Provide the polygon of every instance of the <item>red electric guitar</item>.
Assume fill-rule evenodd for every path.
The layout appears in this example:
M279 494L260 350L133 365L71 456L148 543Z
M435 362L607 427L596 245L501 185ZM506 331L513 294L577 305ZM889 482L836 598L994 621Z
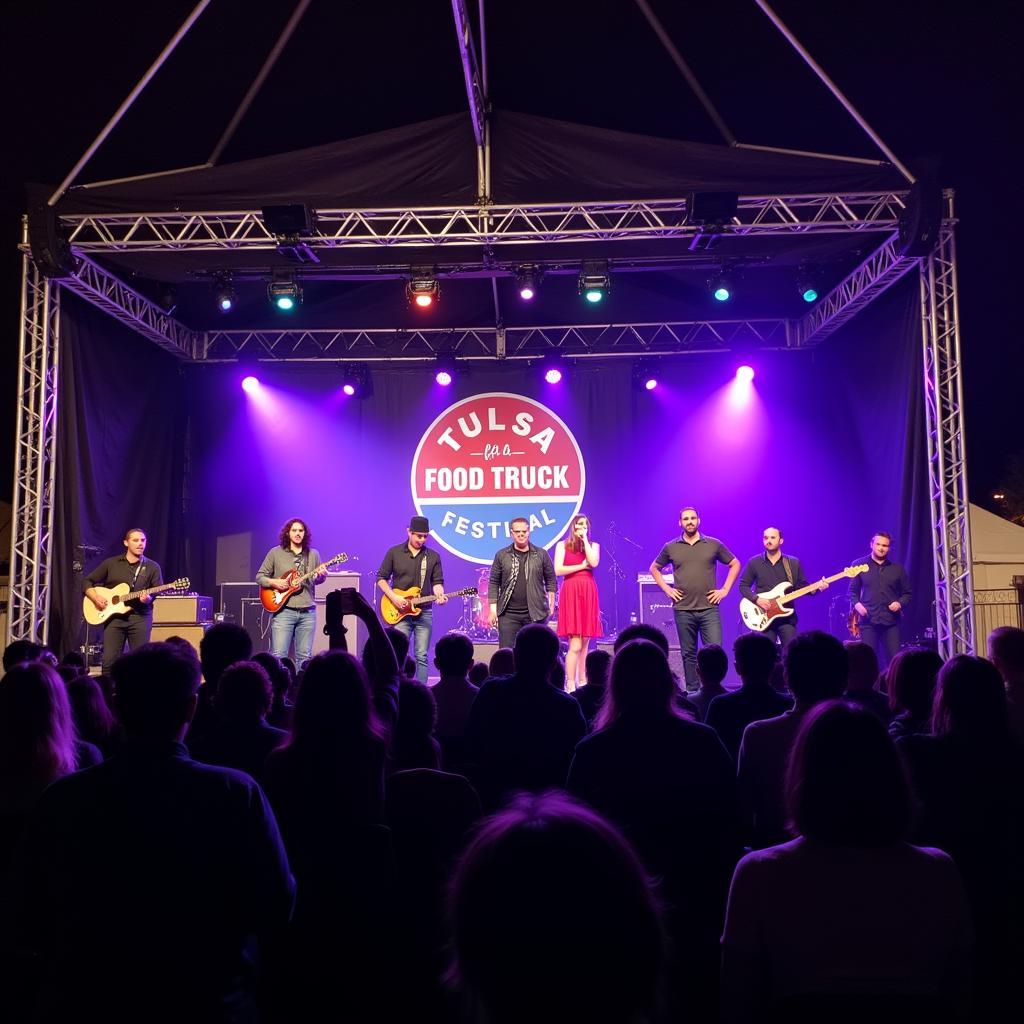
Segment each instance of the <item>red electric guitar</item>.
M290 596L300 590L306 581L318 575L329 567L347 561L349 556L345 553L339 553L330 559L321 563L314 569L302 575L295 569L290 570L282 578L288 585L288 590L280 591L270 588L260 588L260 598L264 608L269 612L275 613L284 608Z

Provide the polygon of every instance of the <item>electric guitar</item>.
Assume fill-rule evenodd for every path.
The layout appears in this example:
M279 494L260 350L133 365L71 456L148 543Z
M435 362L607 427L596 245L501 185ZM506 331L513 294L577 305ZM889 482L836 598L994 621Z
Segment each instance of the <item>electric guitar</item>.
M419 596L421 592L419 587L413 587L406 590L394 589L396 595L409 601L410 609L404 612L399 611L387 595L382 594L380 602L380 613L385 622L392 626L408 616L420 616L423 605L427 605L437 600L439 596L449 598L478 593L476 586L464 588L444 595Z
M310 579L318 575L332 565L344 563L350 557L345 553L339 553L330 559L321 563L315 568L304 574L299 575L298 570L293 568L281 577L288 585L288 589L280 592L271 587L261 588L260 593L261 603L267 611L275 614L283 608L288 600L293 594L302 589L303 584Z
M854 609L850 611L847 621L848 630L851 636L855 640L860 639L862 632L860 624L860 617L857 611Z
M83 598L83 616L90 626L99 625L115 615L129 614L133 609L127 606L127 602L170 590L187 590L190 586L190 579L181 578L173 582L132 592L128 583L119 583L114 588L95 587L95 592L108 600L106 605L102 610L87 596Z
M785 580L769 591L756 596L769 602L769 609L763 609L757 604L745 598L740 601L740 614L746 626L753 631L763 631L776 619L787 617L793 615L794 609L788 606L789 602L813 592L819 588L821 581L815 583L794 591L790 591L792 584ZM848 567L836 574L825 578L824 582L831 583L843 577L852 578L868 571L867 563Z

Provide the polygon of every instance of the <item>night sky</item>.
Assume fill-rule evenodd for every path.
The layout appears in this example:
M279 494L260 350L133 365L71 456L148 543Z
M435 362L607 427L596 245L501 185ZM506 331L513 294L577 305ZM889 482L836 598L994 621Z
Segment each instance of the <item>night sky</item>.
M778 13L905 163L917 171L936 166L940 182L956 189L971 499L986 505L1011 452L1024 446L1010 419L1019 401L1022 364L1020 328L1010 300L1018 295L1010 234L1020 222L1020 59L1005 20L1010 5L890 0L846 4L777 0ZM5 364L9 391L0 422L0 496L10 498L18 319L19 225L25 181L59 182L194 5L190 0L146 4L118 2L90 4L24 3L5 11L7 46L3 70L9 136L0 217L4 246ZM315 1L221 162L287 151L466 109L450 4L444 0L368 4ZM492 2L487 5L488 70L494 107L634 132L707 142L721 139L631 0L549 0L542 4ZM729 0L711 6L652 0L652 5L734 133L744 142L875 158L872 145L752 3ZM83 182L203 163L294 5L215 0L188 38L78 180ZM849 364L868 386L887 373L887 362L860 362L852 350Z

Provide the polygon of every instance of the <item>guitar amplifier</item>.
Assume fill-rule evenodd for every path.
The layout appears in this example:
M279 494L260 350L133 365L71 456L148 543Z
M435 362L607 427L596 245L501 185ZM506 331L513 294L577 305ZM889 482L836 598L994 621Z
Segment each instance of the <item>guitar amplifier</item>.
M212 622L202 622L201 623L153 624L150 637L151 642L165 641L172 636L178 636L188 641L195 650L198 657L201 640Z
M675 620L671 602L655 582L652 575L645 573L637 575L639 621L656 626L666 632L672 640L676 637ZM669 573L662 575L669 587L673 585L673 576Z
M165 623L191 624L208 622L212 617L212 597L188 593L160 596L154 599L152 617L153 624Z

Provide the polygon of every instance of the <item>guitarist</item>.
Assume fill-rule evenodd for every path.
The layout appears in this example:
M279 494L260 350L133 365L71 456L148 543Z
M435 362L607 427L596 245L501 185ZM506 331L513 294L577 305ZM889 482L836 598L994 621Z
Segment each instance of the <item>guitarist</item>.
M739 581L739 589L741 596L767 610L770 603L757 595L771 590L782 582L790 582L792 591L808 586L799 558L782 554L783 535L780 528L771 526L763 531L763 552L749 559L744 568ZM797 633L795 611L793 615L774 619L764 632L784 649ZM828 584L823 581L816 587L818 591L826 589Z
M128 584L130 592L163 585L161 567L154 561L143 558L148 538L142 528L130 528L123 537L124 553L106 559L86 576L84 594L102 611L108 603L107 599L97 591L97 587L111 588L123 583ZM102 669L103 675L109 675L114 662L123 652L127 643L129 649L138 648L149 641L151 629L151 608L153 597L149 595L127 603L128 615L113 615L104 623Z
M271 624L272 653L279 658L287 657L294 641L296 668L301 671L311 657L315 622L314 585L326 579L326 571L304 582L299 591L291 595L275 614ZM269 550L256 576L256 583L262 588L271 588L283 593L291 588L284 576L292 570L303 576L316 569L322 563L318 550L311 547L311 531L303 520L294 518L287 521L281 529L278 544Z
M428 518L417 515L411 518L406 541L387 550L377 574L377 585L401 613L410 609L409 601L395 593L395 589L405 591L418 586L422 595L435 594L437 605L445 604L443 573L439 554L425 545L430 531ZM428 677L428 655L432 631L432 612L430 604L422 607L418 616L407 616L394 627L410 639L413 645L417 667L416 678L426 684Z

